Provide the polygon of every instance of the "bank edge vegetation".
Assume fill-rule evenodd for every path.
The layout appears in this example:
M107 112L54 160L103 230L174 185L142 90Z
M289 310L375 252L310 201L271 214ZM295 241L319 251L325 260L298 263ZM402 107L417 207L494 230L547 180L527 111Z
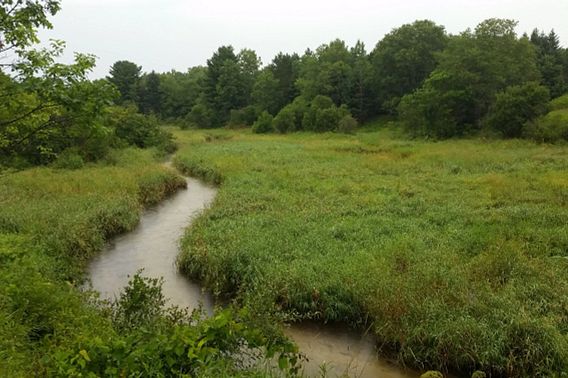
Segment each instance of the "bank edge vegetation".
M392 30L369 54L361 42L350 48L340 39L301 54L279 54L264 67L253 50L220 47L204 66L181 72L143 74L135 62L117 61L106 80L89 81L86 76L96 62L92 55L77 54L73 65L56 63L65 45L55 40L49 48L34 50L37 27L50 27L49 18L60 10L60 1L7 1L0 4L0 50L11 59L0 64L0 331L0 375L95 376L193 376L297 374L298 351L272 325L271 319L319 319L370 328L383 351L416 368L504 376L563 376L568 370L565 259L568 250L566 156L568 131L568 56L554 32L518 36L512 20L491 19L456 36L430 21L420 21ZM176 150L173 132L183 148L175 159L177 168L222 186L217 201L185 236L179 265L190 276L199 279L217 295L233 297L241 309L226 309L209 320L164 307L159 280L135 276L118 300L105 304L78 290L87 260L102 248L104 241L135 226L141 209L160 200L185 184L183 180L159 164L160 158ZM254 133L294 134L262 136L243 130L179 131L159 127L163 121L185 128L250 127ZM254 355L252 367L242 362L243 347Z

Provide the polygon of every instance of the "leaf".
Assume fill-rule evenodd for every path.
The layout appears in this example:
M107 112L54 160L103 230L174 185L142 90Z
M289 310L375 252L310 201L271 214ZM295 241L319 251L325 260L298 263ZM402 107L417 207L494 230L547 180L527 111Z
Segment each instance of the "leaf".
M90 362L91 360L86 350L82 350L78 353L87 361Z

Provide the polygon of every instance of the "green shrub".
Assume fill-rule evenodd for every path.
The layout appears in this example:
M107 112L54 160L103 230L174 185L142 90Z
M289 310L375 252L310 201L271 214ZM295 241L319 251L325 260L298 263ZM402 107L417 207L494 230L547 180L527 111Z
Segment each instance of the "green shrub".
M550 102L549 108L551 111L568 109L568 94L566 94L562 96L554 99Z
M114 132L120 144L120 140L124 143L142 148L155 147L166 153L172 153L176 150L176 146L173 140L173 136L161 128L157 119L153 116L149 116L138 113L135 108L114 107L107 109L106 123L114 129Z
M280 111L274 119L273 124L275 130L281 133L285 133L289 132L294 131L296 126L294 110L291 106L286 106Z
M251 126L255 121L258 117L258 109L254 106L251 105L244 108L231 110L230 115L229 122L229 126L232 127L247 126Z
M358 126L358 124L357 120L350 115L345 115L339 122L337 127L337 131L341 133L350 134L354 134Z
M203 128L211 128L212 126L213 113L209 107L202 103L198 103L192 107L191 111L186 117L186 123L188 127Z
M54 161L53 166L59 169L81 169L84 165L84 161L82 157L76 149L67 149L58 155L57 159Z
M273 124L273 117L267 111L263 111L257 120L253 125L251 130L255 133L269 133L274 131Z
M563 141L568 141L568 109L564 110L559 110L553 111L542 117L532 122L528 123L525 127L524 136L539 142L553 143Z
M534 82L531 82L523 85L513 86L508 87L502 92L497 94L494 102L485 120L487 127L501 133L505 137L512 138L521 137L524 125L529 122L546 113L548 104L550 97L549 90L545 87Z

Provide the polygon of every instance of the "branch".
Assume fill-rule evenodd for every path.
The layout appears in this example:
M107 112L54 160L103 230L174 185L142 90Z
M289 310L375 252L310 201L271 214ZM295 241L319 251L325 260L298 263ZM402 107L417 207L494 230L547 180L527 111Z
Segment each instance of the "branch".
M20 121L30 116L36 112L46 109L51 108L58 107L61 105L57 104L40 104L35 108L24 114L19 117L16 118L8 121L0 122L0 127L5 127L12 124Z

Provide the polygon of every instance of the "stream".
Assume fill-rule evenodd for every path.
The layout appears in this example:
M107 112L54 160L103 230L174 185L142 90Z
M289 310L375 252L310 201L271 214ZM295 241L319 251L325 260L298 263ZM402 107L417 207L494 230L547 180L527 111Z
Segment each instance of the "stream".
M145 211L136 229L124 235L115 238L89 265L89 275L93 289L99 291L102 298L113 299L127 284L130 277L143 268L143 275L149 277L163 277L163 292L169 304L193 309L202 304L205 310L211 314L214 304L213 298L197 284L190 281L177 270L176 259L179 252L179 241L192 220L211 204L215 197L217 189L193 178L187 178L188 188L179 192L152 208ZM308 360L304 365L304 373L308 376L319 376L325 369L327 377L350 376L364 378L416 378L420 374L405 370L388 361L377 358L375 346L372 338L341 328L320 325L315 323L303 323L294 325L286 329L286 334L294 340Z

